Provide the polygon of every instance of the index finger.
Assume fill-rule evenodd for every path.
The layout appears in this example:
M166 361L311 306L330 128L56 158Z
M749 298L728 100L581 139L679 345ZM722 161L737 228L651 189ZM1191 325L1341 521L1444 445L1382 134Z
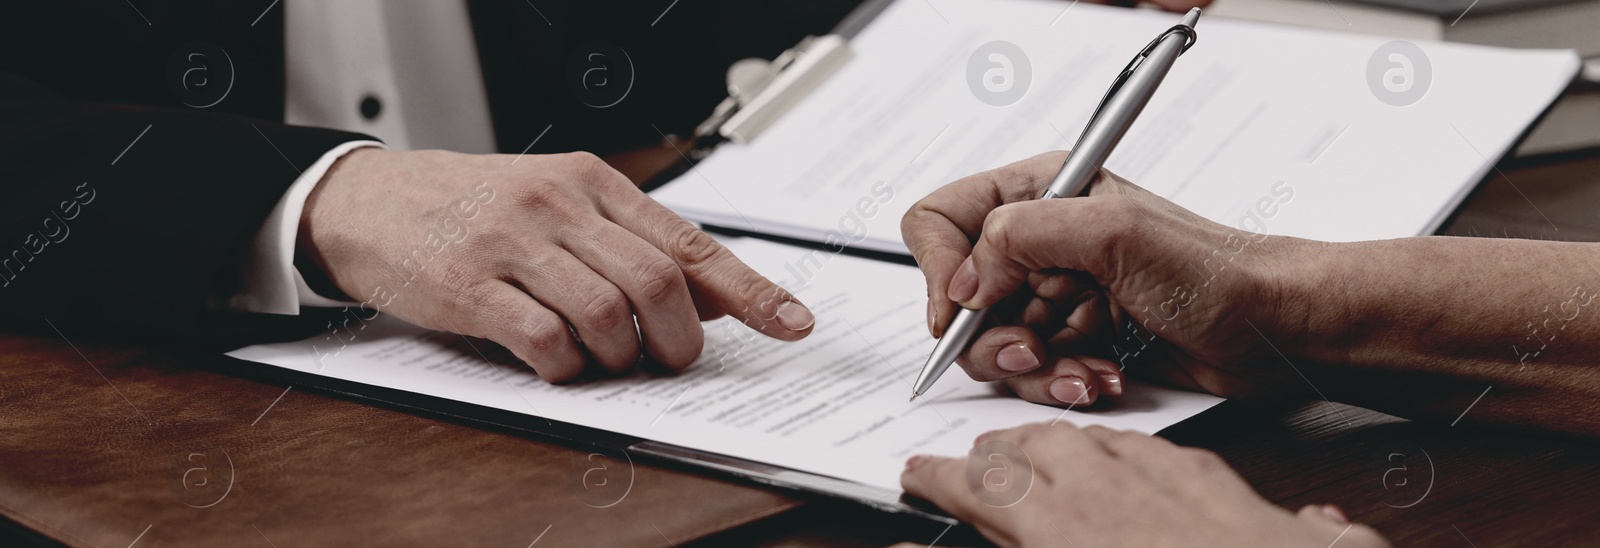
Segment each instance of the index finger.
M912 206L901 222L902 237L925 276L931 306L929 329L935 337L941 336L957 306L947 296L947 288L956 270L969 254L989 212L1004 204L1036 198L1042 192L1066 158L1067 152L1058 151L1043 154L996 169L965 177L938 189Z
M753 329L773 338L789 341L801 339L810 333L815 323L813 313L793 295L746 265L712 237L642 192L630 187L618 189L627 196L602 200L600 207L612 221L636 234L659 249L678 264L692 293L697 296L696 302L705 304L736 318Z

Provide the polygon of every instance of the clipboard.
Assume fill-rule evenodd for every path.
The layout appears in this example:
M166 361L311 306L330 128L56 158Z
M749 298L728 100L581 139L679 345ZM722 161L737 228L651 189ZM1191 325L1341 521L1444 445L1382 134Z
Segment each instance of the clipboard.
M770 61L757 58L742 59L730 66L726 76L728 96L714 108L712 114L697 126L680 160L640 185L642 190L652 190L683 174L725 142L746 143L752 141L795 106L800 100L827 80L854 57L849 41L896 0L866 0L851 12L826 35L808 36ZM678 149L670 139L664 146ZM743 235L755 235L733 230L727 231ZM802 245L816 245L810 242L794 241ZM900 257L881 257L896 261Z
M703 158L716 145L726 141L745 143L754 140L774 122L788 112L794 105L828 79L853 57L849 41L879 14L891 4L893 0L868 0L853 11L827 35L805 37L796 45L769 61L757 58L747 58L734 63L728 70L726 81L729 97L716 106L711 116L697 127L694 134L695 159Z

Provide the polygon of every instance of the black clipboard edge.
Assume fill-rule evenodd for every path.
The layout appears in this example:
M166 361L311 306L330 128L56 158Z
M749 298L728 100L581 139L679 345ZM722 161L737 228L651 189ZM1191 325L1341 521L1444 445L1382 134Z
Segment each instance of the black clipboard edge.
M189 353L185 361L219 373L271 383L290 385L337 398L450 421L526 437L530 436L577 448L593 448L625 452L628 458L643 457L654 464L695 473L711 473L724 478L774 488L802 499L824 499L849 502L880 512L949 527L961 524L958 520L921 501L899 497L897 493L841 479L693 449L522 413L489 407L457 400L346 380L217 354Z
M637 458L658 466L771 488L807 501L848 504L881 513L901 523L928 524L944 531L943 542L976 543L983 537L974 529L926 502L846 480L688 448L513 411L509 411L451 399L340 379L211 353L187 352L183 361L219 373L268 383L289 385L331 397L524 437L530 437L581 449L589 448L625 453L629 459ZM1158 432L1158 436L1181 439L1191 431L1209 431L1221 422L1234 422L1242 410L1226 401Z

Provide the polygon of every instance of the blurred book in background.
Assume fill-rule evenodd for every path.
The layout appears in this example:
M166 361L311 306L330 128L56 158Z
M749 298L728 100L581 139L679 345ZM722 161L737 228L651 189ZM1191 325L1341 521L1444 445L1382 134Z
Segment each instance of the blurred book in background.
M1518 48L1549 48L1572 49L1587 60L1582 74L1514 153L1520 157L1600 148L1600 0L1216 0L1208 15L1416 39L1448 41Z

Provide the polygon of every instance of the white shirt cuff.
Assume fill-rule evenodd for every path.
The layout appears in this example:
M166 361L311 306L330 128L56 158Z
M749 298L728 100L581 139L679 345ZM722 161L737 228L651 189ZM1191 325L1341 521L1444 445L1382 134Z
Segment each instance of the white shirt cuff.
M271 212L253 239L252 247L244 265L240 291L227 299L227 308L232 311L289 315L298 315L301 307L344 307L358 304L324 297L314 292L294 264L297 236L302 212L310 193L339 158L355 149L369 147L387 148L383 143L375 141L351 141L339 145L323 155L297 178Z

